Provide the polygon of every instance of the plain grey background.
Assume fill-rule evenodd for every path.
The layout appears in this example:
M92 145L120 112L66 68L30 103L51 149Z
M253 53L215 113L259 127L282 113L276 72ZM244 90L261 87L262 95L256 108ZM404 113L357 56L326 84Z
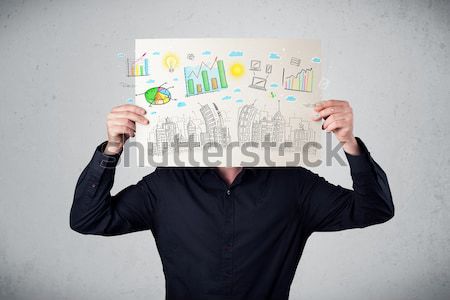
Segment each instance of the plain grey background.
M323 96L351 100L355 114L355 133L365 141L374 157L388 173L396 207L396 217L387 223L360 230L314 234L308 242L291 289L291 299L450 299L449 171L450 56L450 1L114 1L34 1L0 1L0 137L2 154L0 172L0 299L164 299L164 279L160 260L150 231L115 237L84 236L69 230L69 212L76 180L98 144L105 139L105 117L111 107L126 102L135 90L124 85L131 83L126 77L120 53L133 54L134 38L195 37L276 37L321 39L323 47L323 73L330 83ZM322 166L315 170L332 182L351 188L349 169L335 163L330 167ZM153 169L119 168L113 193L133 183Z

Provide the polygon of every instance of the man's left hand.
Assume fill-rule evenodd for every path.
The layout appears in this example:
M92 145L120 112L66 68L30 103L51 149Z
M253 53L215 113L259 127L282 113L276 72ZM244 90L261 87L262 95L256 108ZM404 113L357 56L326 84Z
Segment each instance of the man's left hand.
M339 141L339 142L343 144L344 151L352 155L360 155L360 150L358 144L353 134L353 111L347 100L328 100L323 102L316 104L314 109L317 114L313 119L315 121L325 120L322 126L322 129L328 132L333 132Z

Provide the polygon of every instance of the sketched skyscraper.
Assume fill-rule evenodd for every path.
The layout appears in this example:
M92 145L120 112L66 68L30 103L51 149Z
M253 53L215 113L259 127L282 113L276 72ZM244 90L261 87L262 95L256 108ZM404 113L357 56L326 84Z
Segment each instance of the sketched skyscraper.
M205 124L206 129L206 133L205 142L213 142L214 140L214 134L215 130L218 126L216 116L215 118L214 113L212 110L209 105L203 105L199 104L201 105L200 111L203 117Z
M242 143L247 142L252 140L252 128L253 122L257 113L257 109L254 104L255 102L251 103L253 104L248 104L243 106L239 113L238 122L238 139L239 143Z
M272 141L273 139L272 135L273 133L273 122L266 117L263 117L260 121L260 131L261 135L260 140L262 142L268 141Z
M214 131L214 141L222 145L226 145L230 141L230 137L229 130L225 125L224 127L224 122L223 117L221 112L215 103L213 103L213 105L215 109L217 117L217 126Z
M261 142L261 123L259 120L255 120L252 125L252 129L251 134L252 132L251 141L253 142L257 142L257 143Z
M204 119L206 130L204 137L204 142L215 142L224 145L228 143L230 138L229 132L227 127L223 125L224 123L222 118L222 114L215 103L213 102L214 110L208 105L201 105L200 111Z
M196 130L196 126L192 120L190 119L188 123L187 124L187 128L188 140L192 141L193 142L197 142L198 140L198 138Z
M164 128L162 127L157 127L155 130L155 139L156 149L155 149L157 154L162 154L162 153L167 151L167 146L168 148L167 141L167 136Z
M272 118L273 126L273 131L272 140L273 142L282 143L285 141L285 120L281 113L280 108L280 100L278 100L278 110L274 115Z
M164 129L167 139L169 146L174 142L175 137L178 133L177 127L176 123L172 122L169 117L167 117L162 125L162 126Z

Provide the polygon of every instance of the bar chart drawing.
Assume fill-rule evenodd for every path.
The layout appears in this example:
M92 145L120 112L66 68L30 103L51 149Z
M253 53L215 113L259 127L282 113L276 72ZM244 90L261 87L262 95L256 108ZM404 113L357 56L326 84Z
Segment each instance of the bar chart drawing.
M149 74L149 63L148 58L145 58L146 53L144 53L141 57L133 62L130 62L130 59L127 59L127 63L128 77L133 77L148 76Z
M200 65L195 67L188 66L184 68L184 73L186 85L186 97L207 93L219 91L228 87L225 69L224 65L223 60L220 60L216 57L212 64L210 66L206 63L202 61Z
M282 85L285 90L297 91L304 92L312 93L313 85L313 72L312 68L306 69L302 69L294 75L285 76L285 70L283 67L282 81Z

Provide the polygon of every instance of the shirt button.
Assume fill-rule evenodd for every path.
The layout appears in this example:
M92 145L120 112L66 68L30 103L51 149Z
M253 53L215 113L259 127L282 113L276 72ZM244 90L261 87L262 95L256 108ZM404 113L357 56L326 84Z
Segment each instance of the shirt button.
M227 195L230 195L231 193L230 189L229 191L228 189L226 192Z

